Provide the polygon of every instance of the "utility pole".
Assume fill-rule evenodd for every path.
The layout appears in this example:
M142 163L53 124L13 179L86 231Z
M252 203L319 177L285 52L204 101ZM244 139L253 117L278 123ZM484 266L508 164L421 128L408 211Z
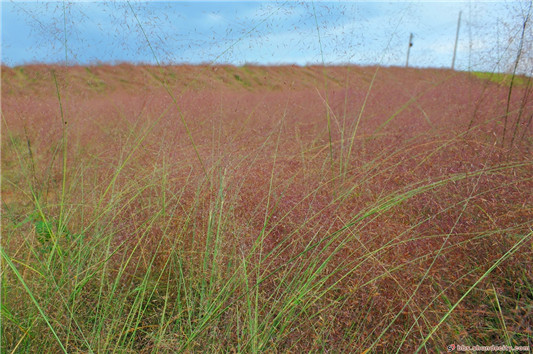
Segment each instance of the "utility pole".
M457 26L456 36L454 48L452 63L452 67L451 65L452 70L454 69L458 42L460 28L461 18L462 11L460 11L459 14Z
M499 16L497 19L497 38L496 42L497 46L497 66L496 71L499 72L500 70L500 64L501 60L500 51L500 43L499 27L500 29L499 20Z
M409 60L410 50L413 45L413 35L414 34L410 33L408 49L407 53L406 66L407 68L408 66Z

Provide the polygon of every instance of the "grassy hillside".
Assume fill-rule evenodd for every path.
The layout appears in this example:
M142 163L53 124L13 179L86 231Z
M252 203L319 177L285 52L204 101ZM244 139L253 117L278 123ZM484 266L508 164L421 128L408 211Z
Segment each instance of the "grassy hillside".
M533 283L533 206L532 125L533 105L529 85L516 85L509 98L509 88L470 74L444 70L364 67L138 66L61 67L39 65L2 69L2 136L1 342L6 352L219 352L291 352L295 351L384 352L446 351L449 344L531 346Z

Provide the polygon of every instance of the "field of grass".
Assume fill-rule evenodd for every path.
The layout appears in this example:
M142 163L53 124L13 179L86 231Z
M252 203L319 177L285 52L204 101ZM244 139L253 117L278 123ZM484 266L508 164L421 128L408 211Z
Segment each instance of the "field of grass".
M533 188L532 129L533 104L530 85L516 85L509 96L509 87L466 73L445 70L363 67L122 66L67 67L51 66L2 67L2 107L1 334L2 352L308 352L441 352L450 344L533 346Z
M473 75L479 78L491 81L499 84L509 86L513 81L513 85L522 86L530 85L531 78L523 75L517 75L513 76L512 74L497 73L483 72L472 72Z

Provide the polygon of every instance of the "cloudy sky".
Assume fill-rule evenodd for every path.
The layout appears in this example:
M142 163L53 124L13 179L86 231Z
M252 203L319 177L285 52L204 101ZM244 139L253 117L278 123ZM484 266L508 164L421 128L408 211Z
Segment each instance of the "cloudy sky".
M23 2L1 0L2 35L2 63L12 66L35 62L81 64L128 62L141 63L228 63L238 65L246 63L265 64L358 64L405 65L410 32L414 35L409 61L411 67L451 67L459 12L462 11L456 65L459 70L502 70L519 35L513 16L527 2L425 1L364 2L360 1L306 1L174 2L104 1L99 3L87 1L54 2L44 1Z

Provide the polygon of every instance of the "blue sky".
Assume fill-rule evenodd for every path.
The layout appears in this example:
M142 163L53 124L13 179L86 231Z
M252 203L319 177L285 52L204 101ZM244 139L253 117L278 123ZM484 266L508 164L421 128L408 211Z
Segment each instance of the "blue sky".
M458 15L462 10L462 17L456 64L456 68L492 71L503 68L504 64L497 65L498 57L508 61L513 50L505 50L510 37L516 42L516 29L510 16L509 6L519 7L521 3L440 1L352 2L241 1L237 2L148 2L130 1L107 2L71 1L66 3L42 1L24 2L3 0L2 4L2 63L12 66L35 62L81 64L128 62L142 63L226 63L241 65L245 63L268 64L314 64L405 65L409 34L415 34L409 62L414 67L451 67Z

